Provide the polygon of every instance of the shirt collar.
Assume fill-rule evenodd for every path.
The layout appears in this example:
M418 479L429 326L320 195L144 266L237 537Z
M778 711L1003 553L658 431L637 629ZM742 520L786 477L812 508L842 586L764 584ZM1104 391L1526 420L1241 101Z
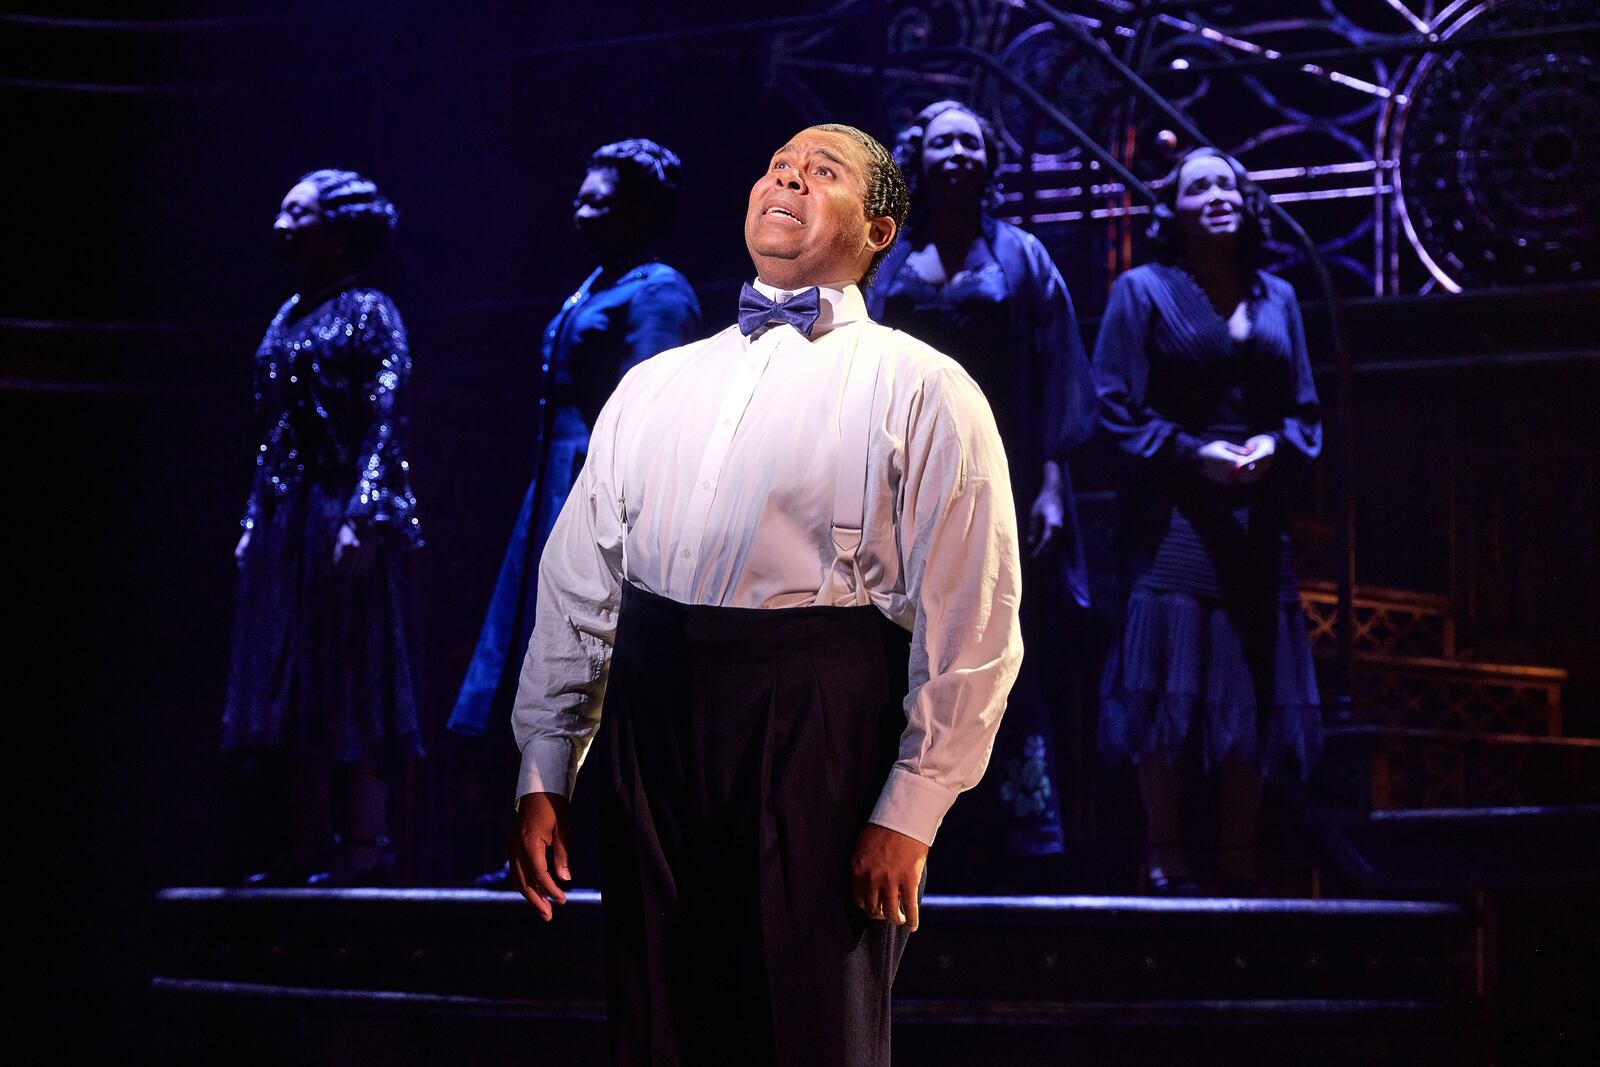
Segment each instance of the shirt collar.
M816 340L835 327L869 318L865 304L857 283L846 281L826 284L817 286L820 296L820 314L812 332L811 339ZM784 301L805 290L782 290L757 279L753 283L753 287L764 296L776 302Z

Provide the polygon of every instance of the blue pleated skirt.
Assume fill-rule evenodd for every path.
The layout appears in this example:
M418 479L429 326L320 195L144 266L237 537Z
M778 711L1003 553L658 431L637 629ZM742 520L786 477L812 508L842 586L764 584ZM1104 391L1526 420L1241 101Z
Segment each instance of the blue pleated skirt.
M1275 524L1251 531L1249 509L1214 510L1198 523L1175 507L1154 556L1132 584L1119 633L1107 657L1100 688L1099 746L1104 757L1113 762L1140 762L1158 751L1173 759L1193 732L1207 770L1234 754L1269 776L1307 776L1322 753L1322 724L1320 699L1305 621L1295 587L1292 552L1287 533Z

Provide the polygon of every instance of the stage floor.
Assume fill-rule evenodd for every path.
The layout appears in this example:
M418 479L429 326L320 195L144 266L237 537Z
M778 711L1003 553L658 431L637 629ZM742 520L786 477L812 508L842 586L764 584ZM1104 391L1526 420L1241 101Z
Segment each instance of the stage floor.
M1420 901L1036 896L929 896L896 983L896 1053L921 1065L983 1063L1140 1062L1470 1063L1466 1042L1476 1019L1475 928L1470 911L1452 904ZM203 1059L219 1040L237 1062L241 1047L267 1062L292 1050L297 1062L350 1062L334 1049L383 1047L385 1062L452 1062L449 1048L547 1049L546 1063L602 1063L605 1039L600 894L577 889L548 925L516 894L462 889L260 890L175 887L159 894L156 910L160 950L152 981L157 1007L188 1028L169 1029L175 1059Z

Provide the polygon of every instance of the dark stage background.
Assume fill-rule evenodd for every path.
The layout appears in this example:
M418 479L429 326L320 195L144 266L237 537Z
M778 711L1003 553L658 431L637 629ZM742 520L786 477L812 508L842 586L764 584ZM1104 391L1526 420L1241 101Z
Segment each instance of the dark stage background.
M246 20L163 33L0 24L7 77L209 87L140 94L48 91L10 82L0 96L8 144L4 361L0 422L22 475L7 524L16 532L7 593L21 691L10 696L25 843L12 858L33 898L21 914L30 987L67 1048L111 1049L143 1002L146 904L160 884L212 882L226 873L224 773L216 742L230 623L234 544L253 451L249 360L267 320L291 288L267 240L277 202L301 172L321 165L371 173L402 210L401 240L378 277L407 317L414 353L412 460L428 545L416 558L423 655L422 693L431 731L441 734L532 462L538 330L588 270L570 230L570 204L590 149L642 133L672 146L686 161L680 228L663 256L694 280L714 322L729 308L748 265L741 234L744 195L767 155L804 120L761 94L761 55L730 35L702 47L571 49L576 41L750 17L739 5L303 3L262 5ZM456 877L481 869L492 841L480 834L454 855ZM195 14L142 5L139 19Z
M6 198L0 209L0 432L14 469L6 499L8 643L15 876L29 895L17 912L28 1001L12 1007L22 1021L53 1023L60 1060L98 1055L129 1037L143 1001L147 903L160 885L210 883L229 874L227 781L216 745L230 624L234 546L256 439L249 406L251 353L273 311L290 290L267 239L277 202L302 171L349 166L372 175L402 211L399 245L377 277L407 317L415 363L411 460L428 546L415 557L431 760L417 771L401 805L413 879L462 879L494 857L493 827L509 798L482 794L483 773L502 765L511 745L468 745L442 733L532 461L538 330L587 272L567 220L586 154L599 143L642 134L669 144L685 161L680 225L662 255L696 284L710 329L721 328L749 271L740 231L745 193L770 151L800 126L833 117L888 138L916 94L866 68L806 68L804 36L728 31L656 42L649 34L792 15L733 3L456 4L293 2L204 10L192 5L141 4L136 15L83 3L0 17L0 128L5 129ZM1512 303L1477 313L1459 340L1466 350L1569 355L1449 368L1449 337L1408 351L1396 339L1444 296L1422 296L1415 265L1399 271L1394 300L1355 335L1376 368L1357 380L1358 513L1363 580L1451 595L1470 605L1469 633L1483 653L1569 667L1568 725L1597 733L1597 469L1592 304L1563 297L1563 322L1529 323ZM1116 234L1057 223L1041 226L1073 289L1089 338L1115 265ZM865 4L841 22L840 53L871 55L898 27L893 5ZM53 18L192 19L160 30L52 23ZM930 5L934 38L968 15L1000 4ZM1333 505L1323 484L1303 503L1307 519L1331 523ZM1373 279L1346 270L1340 288L1375 304ZM916 103L944 94L928 83Z

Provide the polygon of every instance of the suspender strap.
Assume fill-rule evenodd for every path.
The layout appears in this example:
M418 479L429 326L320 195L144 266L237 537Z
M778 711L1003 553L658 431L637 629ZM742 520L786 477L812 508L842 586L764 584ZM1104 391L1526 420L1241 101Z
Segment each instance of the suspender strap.
M857 324L847 367L845 385L839 409L839 450L831 534L839 562L845 563L854 576L857 605L870 603L857 557L863 539L864 499L866 488L868 448L872 427L872 414L880 357L875 345L863 354L859 343L863 326Z

